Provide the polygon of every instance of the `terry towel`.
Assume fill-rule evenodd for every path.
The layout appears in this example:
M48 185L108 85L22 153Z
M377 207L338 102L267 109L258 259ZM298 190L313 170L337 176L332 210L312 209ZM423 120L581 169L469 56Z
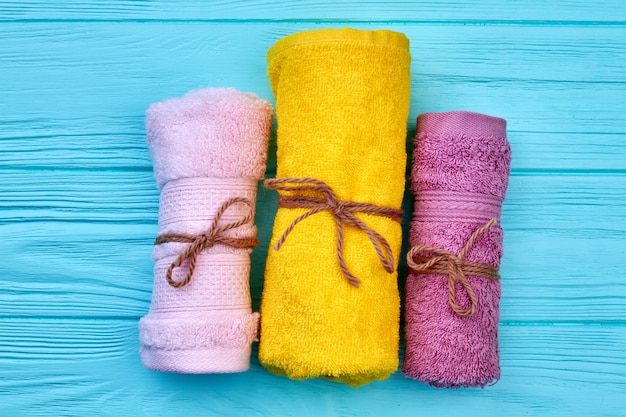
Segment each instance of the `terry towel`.
M349 29L325 29L298 33L279 40L268 52L268 73L275 96L278 126L277 139L277 181L287 178L303 179L303 183L288 183L272 187L280 190L281 199L295 194L308 199L321 199L368 204L396 213L401 205L405 180L406 153L405 149L410 87L410 66L409 41L403 34L389 31L364 31ZM261 311L260 361L270 371L296 379L324 377L355 385L386 378L398 368L399 306L396 270L402 235L400 223L383 215L355 213L357 220L344 218L338 226L331 210L322 210L300 221L283 237L292 222L311 210L281 206L276 215L267 261ZM354 226L359 220L387 241L389 249L382 262L369 233ZM347 273L342 272L337 248L339 227L343 233L343 261ZM308 191L289 192L289 188L310 187Z
M239 372L248 370L252 343L257 337L258 313L252 313L249 286L250 261L249 254L256 241L256 229L253 222L258 181L264 176L273 109L269 103L249 94L226 88L212 88L193 91L181 98L171 99L151 105L146 116L147 140L154 167L154 175L160 192L158 236L154 249L154 284L150 311L139 323L142 361L146 367L154 370L187 373L214 373ZM197 258L188 252L196 251Z
M502 255L503 232L500 226L501 208L508 184L511 156L510 147L506 137L506 121L495 117L463 111L425 113L418 118L412 169L412 190L415 196L414 214L410 228L410 242L413 247L407 257L410 270L422 273L410 273L406 285L405 331L406 345L403 372L410 377L441 387L485 386L498 380L500 376L498 341L499 306L501 287L497 271Z

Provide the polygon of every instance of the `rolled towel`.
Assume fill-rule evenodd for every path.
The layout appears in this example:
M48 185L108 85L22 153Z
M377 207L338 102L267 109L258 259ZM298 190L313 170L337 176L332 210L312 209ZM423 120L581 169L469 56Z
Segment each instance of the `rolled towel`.
M403 34L389 31L364 31L349 29L326 29L299 33L279 40L268 52L269 76L276 100L278 126L277 141L277 178L266 181L266 186L281 191L267 262L261 310L260 362L269 370L295 379L324 377L355 385L386 378L398 368L398 357L400 304L396 271L402 236L399 220L405 180L406 152L405 148L410 88L410 67L409 41Z
M510 146L506 138L506 120L463 110L443 113L425 113L418 118L411 178L415 197L414 214L410 229L410 242L412 247L407 256L410 273L406 285L405 326L406 348L402 371L408 376L439 387L455 387L484 386L498 380L500 376L498 341L499 304L501 292L498 270L502 254L503 232L500 226L501 208L508 184L511 156Z
M258 182L264 175L273 110L270 104L253 95L226 88L210 88L190 92L181 98L171 99L151 105L146 116L147 140L154 167L154 175L160 192L158 235L153 252L154 266L154 284L150 311L139 323L142 362L152 370L188 373L221 373L246 371L249 367L251 344L257 338L258 313L252 313L249 287L250 251L256 243L256 228L253 223Z

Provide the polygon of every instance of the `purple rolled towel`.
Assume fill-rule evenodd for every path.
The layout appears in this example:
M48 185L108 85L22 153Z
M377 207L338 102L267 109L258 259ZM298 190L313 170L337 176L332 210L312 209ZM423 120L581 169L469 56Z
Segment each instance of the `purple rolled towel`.
M496 382L500 376L498 340L499 307L501 288L497 269L502 256L503 231L500 226L501 208L508 184L511 156L510 146L506 138L506 120L462 110L442 113L425 113L418 118L412 169L412 190L415 196L414 214L410 229L410 242L412 247L407 256L410 272L406 285L405 333L406 347L402 371L408 376L434 386L451 388L481 386Z

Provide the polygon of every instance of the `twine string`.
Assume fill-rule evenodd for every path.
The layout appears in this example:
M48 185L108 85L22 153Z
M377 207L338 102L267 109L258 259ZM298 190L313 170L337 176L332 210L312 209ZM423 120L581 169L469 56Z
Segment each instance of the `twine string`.
M155 245L171 242L186 243L191 243L178 256L171 264L166 273L166 280L172 287L179 288L185 286L190 282L196 267L196 263L199 255L202 251L217 244L222 244L236 248L247 249L258 245L258 241L255 236L251 237L237 238L229 237L224 234L226 231L237 228L248 223L252 223L255 209L254 204L248 199L241 197L233 197L225 202L218 210L209 228L204 233L197 235L182 233L170 233L159 235L155 241ZM248 213L239 220L219 226L220 219L227 209L236 204L242 204L248 207ZM179 281L175 281L172 277L174 269L181 266L187 260L189 260L188 270L185 278Z
M401 223L402 210L378 206L373 204L339 200L337 196L330 186L323 181L312 178L276 178L266 180L264 184L266 188L297 193L293 195L284 195L278 198L278 206L285 208L303 208L309 210L295 219L287 228L274 246L275 251L280 249L296 225L307 218L323 211L327 211L332 215L337 231L337 259L343 275L352 286L359 287L361 281L348 269L344 257L344 224L365 232L374 247L384 269L391 274L394 270L394 258L390 245L382 235L371 228L354 214L361 213L385 217ZM307 192L314 195L301 194Z
M489 229L497 224L495 217L474 232L457 255L443 249L424 245L417 245L412 247L407 254L407 263L412 272L419 274L437 274L448 275L448 295L450 306L457 315L465 317L472 316L476 311L478 299L469 282L466 275L479 276L494 281L500 280L498 267L482 263L474 262L464 259L478 237ZM460 283L465 291L471 303L470 308L465 308L458 303L456 295L456 283ZM431 257L420 255L426 252L431 253Z

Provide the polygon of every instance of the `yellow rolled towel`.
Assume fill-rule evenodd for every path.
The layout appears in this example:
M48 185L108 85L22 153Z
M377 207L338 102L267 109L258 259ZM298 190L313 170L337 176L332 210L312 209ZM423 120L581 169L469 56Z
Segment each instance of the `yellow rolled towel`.
M404 191L406 155L405 145L410 92L410 64L409 41L403 34L384 30L324 29L298 33L281 39L267 52L269 78L275 95L278 126L277 141L277 182L267 187L280 189L281 199L297 200L283 203L277 212L267 260L261 310L260 362L270 371L296 379L324 377L355 385L386 378L398 368L400 302L396 271L402 239L401 225L397 218ZM312 209L309 203L322 201L334 192L335 208ZM281 179L304 179L299 184ZM388 243L389 254L379 236ZM366 203L359 210L355 203ZM337 249L338 238L344 247ZM369 229L357 227L359 222Z

